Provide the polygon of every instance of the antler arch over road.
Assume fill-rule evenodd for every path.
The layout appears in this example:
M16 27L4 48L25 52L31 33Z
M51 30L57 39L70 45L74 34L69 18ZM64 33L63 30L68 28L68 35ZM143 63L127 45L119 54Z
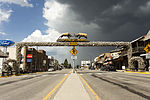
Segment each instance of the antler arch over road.
M20 58L21 54L21 51L22 47L27 46L51 46L49 47L56 46L73 46L68 42L20 42L16 44L16 58L18 65L20 65L19 63L21 56ZM88 46L92 47L105 46L124 46L128 47L128 54L127 52L128 56L128 61L131 57L132 55L132 48L130 42L108 42L98 41L96 42L78 42L76 46L88 47ZM129 60L128 63L130 66L129 62ZM19 69L19 66L18 67Z

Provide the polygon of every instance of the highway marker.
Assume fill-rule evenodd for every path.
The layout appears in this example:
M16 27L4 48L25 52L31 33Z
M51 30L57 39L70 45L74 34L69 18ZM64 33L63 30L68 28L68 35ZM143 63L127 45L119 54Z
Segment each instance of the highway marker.
M44 100L48 100L48 98L50 98L56 91L59 87L66 79L72 71L71 71L58 83L46 96L42 99Z
M88 84L80 74L78 74L82 80L86 85L95 97L96 99L97 100L101 100L97 94L95 92Z

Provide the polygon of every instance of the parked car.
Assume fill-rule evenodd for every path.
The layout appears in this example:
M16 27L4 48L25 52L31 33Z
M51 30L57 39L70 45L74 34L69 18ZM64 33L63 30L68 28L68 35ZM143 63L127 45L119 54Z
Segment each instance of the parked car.
M116 71L116 70L115 66L111 65L108 65L108 71Z
M48 70L49 72L54 71L54 68L49 68Z
M108 64L104 66L101 66L100 70L103 71L116 71L115 65L114 67L112 64Z
M91 66L90 68L91 70L95 70L94 66Z
M83 65L80 69L80 70L84 70L84 69Z
M60 66L59 65L58 70L62 70L62 67Z

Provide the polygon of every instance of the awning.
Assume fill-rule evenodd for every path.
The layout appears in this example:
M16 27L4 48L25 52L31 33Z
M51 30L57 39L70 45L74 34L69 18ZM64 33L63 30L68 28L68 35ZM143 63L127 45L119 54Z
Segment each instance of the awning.
M140 56L146 56L146 54L140 54Z

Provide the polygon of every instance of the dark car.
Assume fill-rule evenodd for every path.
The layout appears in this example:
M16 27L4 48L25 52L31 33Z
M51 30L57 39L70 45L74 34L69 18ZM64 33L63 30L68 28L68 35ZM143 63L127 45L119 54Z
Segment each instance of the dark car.
M116 68L112 65L108 65L108 71L116 71Z
M112 65L108 64L106 65L101 67L100 70L103 71L116 71L116 68Z

